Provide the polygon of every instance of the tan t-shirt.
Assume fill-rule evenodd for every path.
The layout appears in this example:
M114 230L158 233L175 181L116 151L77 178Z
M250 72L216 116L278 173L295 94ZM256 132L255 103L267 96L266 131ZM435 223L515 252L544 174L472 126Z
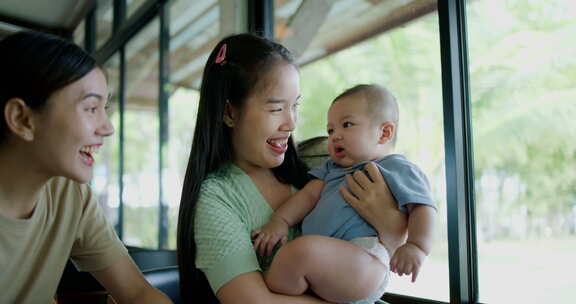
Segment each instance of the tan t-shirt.
M93 271L105 269L127 253L125 248L106 219L89 187L58 177L50 180L41 192L39 200L31 218L23 220L8 218L0 214L0 303L51 303L69 256L80 271Z

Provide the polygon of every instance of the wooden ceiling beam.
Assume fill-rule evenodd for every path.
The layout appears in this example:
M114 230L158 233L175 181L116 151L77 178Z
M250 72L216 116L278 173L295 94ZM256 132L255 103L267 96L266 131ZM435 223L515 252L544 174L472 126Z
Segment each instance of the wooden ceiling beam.
M363 25L358 26L355 31L344 31L345 25L337 26L334 24L325 24L318 39L314 40L309 49L311 55L305 54L300 64L307 64L339 51L350 47L423 16L437 10L437 0L416 0L412 1L398 0L389 0L375 7L368 12L363 12L364 16L362 20L366 20ZM331 29L329 32L325 29Z
M284 37L281 37L283 45L290 49L295 58L300 58L304 53L317 34L322 25L325 21L335 1L321 0L316 0L314 1L303 1L300 6L290 20L284 33Z

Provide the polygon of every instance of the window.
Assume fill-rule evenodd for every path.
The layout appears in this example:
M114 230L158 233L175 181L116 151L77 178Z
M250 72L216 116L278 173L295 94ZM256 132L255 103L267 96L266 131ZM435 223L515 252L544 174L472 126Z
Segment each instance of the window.
M576 46L571 38L576 36L576 3L570 0L544 1L505 0L470 1L467 12L470 60L471 96L474 138L479 287L480 301L486 303L569 303L573 300L575 282L573 260L576 249L576 175L573 164L576 160L576 125L573 118L576 113L576 85Z
M303 65L301 69L301 82L303 99L295 139L300 140L326 134L326 114L331 101L344 90L361 83L374 83L382 85L391 90L397 98L400 106L400 121L396 153L404 154L427 174L438 209L435 246L423 267L416 283L411 283L408 277L392 276L389 292L449 302L449 288L446 203L444 167L444 146L442 94L438 15L435 11L435 2L425 6L417 2L393 1L377 2L355 1L333 1L327 5L310 1L289 1L276 9L277 35L292 50ZM306 33L299 37L301 29L318 28L317 33L308 38ZM300 14L310 14L311 10L317 13L316 18L302 18ZM342 23L345 18L351 22Z
M188 0L178 0L172 2L170 10L171 17L170 24L170 85L171 95L169 101L169 142L166 157L164 172L164 191L168 208L168 246L171 250L176 248L178 209L193 136L195 127L199 98L199 91L203 69L210 52L220 39L240 30L235 29L236 24L235 19L245 21L239 12L245 4L234 1L217 1L213 0L197 2L192 6Z
M149 0L124 0L126 1L127 9L127 17L130 18L130 16L134 14L141 6Z
M99 202L105 212L108 221L116 227L119 223L119 205L120 197L118 184L119 180L118 176L119 168L119 128L120 124L119 117L119 106L120 56L115 54L104 66L105 73L107 77L110 99L108 102L108 115L115 130L114 134L104 139L104 143L96 157L93 177L91 184Z
M169 102L169 130L170 138L167 156L166 166L164 176L164 191L168 208L168 249L176 249L176 240L177 232L178 214L182 190L190 152L191 145L195 127L199 101L199 91L180 87L171 96Z
M159 26L157 17L127 43L125 56L126 68L126 81L125 94L126 98L125 121L125 166L123 179L124 187L123 199L124 203L124 241L127 245L158 249L159 239L159 136L158 94L158 40Z
M86 19L83 19L76 28L73 33L73 42L84 49L85 47L85 35Z
M109 40L112 35L113 27L113 16L114 6L112 0L99 0L96 11L96 28L97 32L96 41L96 49L102 46Z

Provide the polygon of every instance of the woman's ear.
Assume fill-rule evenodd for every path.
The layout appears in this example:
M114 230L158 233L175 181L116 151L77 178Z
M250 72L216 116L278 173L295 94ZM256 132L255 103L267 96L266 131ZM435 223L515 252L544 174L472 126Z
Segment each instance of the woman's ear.
M28 142L32 141L34 138L34 120L32 111L21 98L13 98L9 99L4 108L4 113L3 113L8 129L17 136Z
M380 133L379 144L383 144L393 139L395 135L395 124L387 121L382 123L379 128L380 129Z
M234 112L235 112L233 107L227 100L225 107L223 120L226 125L231 128L233 128L235 124L234 121L235 121L234 118L236 116Z

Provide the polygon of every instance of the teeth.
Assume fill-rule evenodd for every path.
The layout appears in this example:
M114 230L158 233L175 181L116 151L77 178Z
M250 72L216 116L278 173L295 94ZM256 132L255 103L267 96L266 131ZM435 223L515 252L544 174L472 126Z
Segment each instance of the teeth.
M284 139L271 139L267 141L269 143L275 145L286 145L288 141L288 139L286 138Z
M96 146L84 146L79 150L82 152L88 153L91 154L96 153L98 151L98 147Z

